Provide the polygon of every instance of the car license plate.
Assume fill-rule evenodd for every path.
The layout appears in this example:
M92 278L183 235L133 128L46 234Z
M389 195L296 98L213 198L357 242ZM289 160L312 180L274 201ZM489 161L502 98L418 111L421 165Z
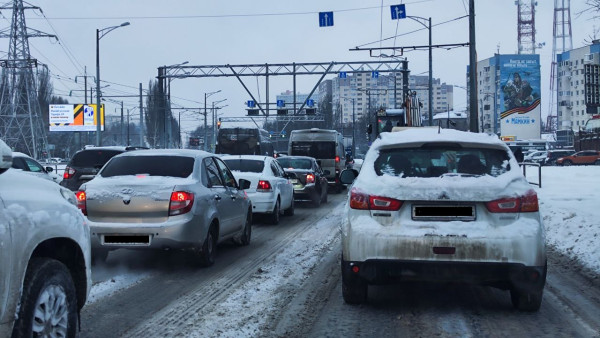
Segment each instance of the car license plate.
M431 205L413 205L412 210L412 220L433 221L451 221L455 220L464 221L474 221L476 218L475 206L470 204L435 204Z

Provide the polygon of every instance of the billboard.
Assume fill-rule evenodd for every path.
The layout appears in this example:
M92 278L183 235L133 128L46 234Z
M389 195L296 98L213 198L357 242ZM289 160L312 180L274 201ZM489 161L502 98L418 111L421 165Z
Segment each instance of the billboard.
M541 134L541 121L540 70L539 55L523 55L499 55L500 83L500 131L501 135L516 135L517 139L539 139Z
M96 104L51 104L49 107L49 131L96 131L97 122ZM104 105L101 105L101 130L104 131L104 125L105 121L104 116Z

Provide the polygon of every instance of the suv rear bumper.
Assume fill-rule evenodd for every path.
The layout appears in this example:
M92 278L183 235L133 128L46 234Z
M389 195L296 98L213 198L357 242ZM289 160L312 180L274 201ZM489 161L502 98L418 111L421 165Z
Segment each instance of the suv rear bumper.
M385 284L406 281L451 282L460 282L474 284L489 285L506 289L513 287L523 290L539 290L544 288L546 276L546 266L528 266L516 263L482 263L478 262L426 261L392 260L368 260L363 262L349 261L342 260L342 273L350 280L362 280L370 284Z

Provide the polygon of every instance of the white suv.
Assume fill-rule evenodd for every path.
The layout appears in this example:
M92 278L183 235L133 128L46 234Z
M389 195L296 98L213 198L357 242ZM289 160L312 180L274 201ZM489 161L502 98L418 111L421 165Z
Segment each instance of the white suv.
M45 336L72 337L76 335L78 315L88 296L91 284L89 228L84 217L76 205L74 193L48 180L28 175L19 170L11 169L12 153L8 146L0 139L0 337L22 337Z
M442 282L455 281L489 285L510 290L512 304L520 310L537 311L541 304L547 269L544 230L540 216L537 195L524 178L510 149L494 135L470 133L447 129L417 128L417 129L381 134L368 151L360 173L352 169L343 170L340 177L343 184L354 183L349 196L346 215L342 221L342 293L346 303L359 303L367 301L367 285L410 280Z

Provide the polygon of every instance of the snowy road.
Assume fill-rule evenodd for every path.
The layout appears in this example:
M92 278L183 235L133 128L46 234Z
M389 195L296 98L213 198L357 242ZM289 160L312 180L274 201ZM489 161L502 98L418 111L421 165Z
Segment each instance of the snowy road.
M369 304L358 306L348 306L342 301L339 262L340 247L338 223L343 211L344 194L329 196L329 203L318 208L297 205L295 216L283 218L279 226L266 225L259 221L254 224L252 243L247 247L221 245L215 265L206 269L195 269L186 264L185 255L177 253L112 252L105 266L94 267L93 275L95 282L90 303L85 306L82 314L81 337L250 337L352 337L407 336L476 337L485 336L600 337L600 278L589 270L598 264L593 260L585 266L568 254L573 252L588 253L580 257L598 256L597 249L586 249L575 242L566 247L564 231L566 212L574 214L570 219L581 219L568 231L574 239L585 237L575 229L581 229L592 238L598 233L598 211L579 208L570 203L551 201L559 199L560 181L564 181L565 168L548 168L544 187L540 193L542 209L547 209L545 221L550 244L557 247L549 250L549 269L542 307L538 313L525 313L514 310L511 304L509 292L487 287L453 284L438 285L425 283L369 287ZM577 195L578 205L587 205L598 197L581 192ZM600 176L600 167L567 169L582 171L596 170L590 174L580 173L584 177Z

